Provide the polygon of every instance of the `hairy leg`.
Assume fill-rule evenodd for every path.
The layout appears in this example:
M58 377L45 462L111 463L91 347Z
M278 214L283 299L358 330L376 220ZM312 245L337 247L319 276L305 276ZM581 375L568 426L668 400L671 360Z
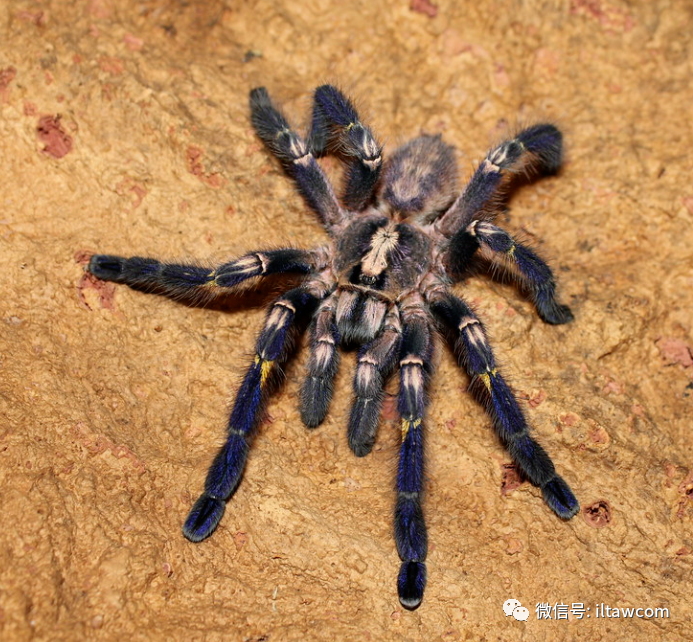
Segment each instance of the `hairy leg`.
M339 294L335 292L320 305L310 329L310 356L308 364L308 372L301 389L300 402L300 409L302 421L307 427L314 428L321 424L327 413L332 398L334 378L338 370L339 360L339 334L335 320L336 307Z
M271 374L277 362L281 362L286 357L286 347L289 331L298 312L308 312L317 302L317 298L302 286L288 292L275 301L268 313L265 325L257 340L255 357L247 372L236 397L227 428L227 440L215 458L207 474L204 491L191 510L183 528L183 533L190 541L197 542L209 536L216 528L224 512L226 502L234 492L241 478L247 458L251 433L259 421Z
M348 444L356 456L365 456L372 450L379 423L384 384L395 363L401 338L401 324L397 307L393 305L385 318L382 332L372 341L359 351L356 371L353 382L354 398L348 426Z
M168 263L149 258L137 257L128 258L109 255L93 255L86 269L99 279L121 283L137 288L157 290L174 296L189 297L212 297L240 284L247 279L283 273L306 273L323 268L325 261L324 250L310 251L288 248L284 249L252 252L240 258L213 268L192 264Z
M521 280L526 286L541 318L546 322L555 325L562 324L572 321L574 317L568 306L558 303L556 296L556 283L551 269L533 250L519 242L502 229L490 223L482 221L473 221L467 229L470 234L476 237L481 244L490 250L497 256L503 259L513 274Z
M556 473L554 465L547 453L529 434L529 427L513 393L498 370L482 324L466 303L450 294L439 296L430 305L432 311L457 337L457 347L464 366L469 374L483 384L482 393L495 428L514 461L530 482L540 488L547 504L563 519L569 519L579 511L579 504L566 482Z
M309 205L319 216L328 231L345 220L345 213L339 204L328 179L303 140L290 126L282 112L273 105L265 88L260 86L250 92L251 121L258 135L268 147L282 162L288 174L295 180L299 190Z
M309 140L311 149L318 157L327 154L329 147L349 160L346 185L343 201L348 209L355 211L362 211L372 201L382 166L381 147L368 127L362 123L354 106L344 94L332 85L324 85L316 88L311 130Z
M538 124L523 130L513 139L505 141L488 152L485 160L480 164L462 193L437 223L437 229L447 236L452 236L482 214L492 209L509 176L528 166L533 166L545 174L555 173L560 168L562 153L562 133L552 124Z
M402 563L398 579L398 593L401 604L408 609L416 609L421 602L426 582L427 532L421 502L424 479L424 428L423 419L427 403L426 392L426 367L430 362L432 350L432 333L427 315L403 311L404 326L400 352L400 388L398 404L401 421L401 444L396 486L397 498L395 513L395 536L397 548Z

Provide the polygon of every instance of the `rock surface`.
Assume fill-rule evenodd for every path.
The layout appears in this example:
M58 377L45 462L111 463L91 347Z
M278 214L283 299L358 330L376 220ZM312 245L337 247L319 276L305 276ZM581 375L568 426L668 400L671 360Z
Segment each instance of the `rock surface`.
M651 3L619 0L425 1L202 2L103 0L75 3L11 0L0 4L0 262L0 410L0 472L3 522L0 528L0 639L5 640L466 640L691 640L690 586L693 555L693 466L690 443L693 365L693 153L693 10L686 0ZM312 433L301 425L295 401L307 355L303 349L286 369L287 381L269 405L243 480L215 536L194 546L179 531L222 436L227 404L246 365L272 289L202 309L96 281L82 272L90 253L223 260L252 249L286 244L308 247L324 242L326 235L250 128L246 96L252 87L265 84L297 124L306 123L312 89L327 80L349 90L388 150L422 131L441 134L459 149L459 163L467 175L489 147L517 124L549 117L564 130L567 153L562 173L516 189L499 221L550 258L577 319L570 326L546 327L514 288L480 276L456 288L477 305L536 432L583 503L581 514L564 524L546 508L537 489L519 481L448 350L441 349L429 415L427 513L430 541L428 589L419 611L402 610L394 586L399 564L391 532L392 491L399 432L393 407L387 405L374 453L357 460L345 444L353 355L344 357L330 416ZM596 618L597 603L615 607L669 608L669 618ZM537 620L536 604L568 605L567 619ZM525 623L503 615L502 603L517 598L531 613ZM591 609L581 620L570 610L574 602ZM338 163L325 162L337 181Z

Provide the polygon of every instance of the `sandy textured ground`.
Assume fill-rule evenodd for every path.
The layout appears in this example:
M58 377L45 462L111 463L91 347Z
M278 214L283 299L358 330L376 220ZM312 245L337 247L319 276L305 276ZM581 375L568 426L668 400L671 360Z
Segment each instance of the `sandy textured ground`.
M693 8L688 0L529 0L510 2L387 0L278 2L93 0L80 2L6 0L0 4L0 320L0 477L0 637L3 641L38 640L617 640L686 640L692 638L690 588L693 554L693 466L691 462L693 219ZM364 460L353 457L344 440L353 356L345 358L329 420L312 434L301 425L295 405L306 351L287 369L287 383L271 402L239 490L215 536L198 546L185 541L179 530L222 435L228 404L247 361L270 292L202 309L85 278L82 265L93 251L175 258L231 258L251 249L288 243L310 248L327 237L250 129L247 104L248 89L265 84L297 123L306 123L312 87L335 80L353 94L388 149L422 131L441 134L460 149L459 164L467 173L508 127L547 116L561 125L566 135L567 159L561 175L519 188L500 220L550 257L577 318L571 326L546 327L514 288L479 277L457 288L479 308L538 435L578 495L584 510L567 524L556 519L529 484L516 485L484 412L465 392L468 381L443 349L429 417L427 514L430 532L429 583L423 606L413 614L399 607L394 580L399 565L391 533L392 481L399 436L391 407L386 411L376 450ZM667 607L669 619L597 619L599 602L614 607ZM590 606L591 619L537 620L536 603ZM531 610L525 623L504 616L500 605L514 597Z

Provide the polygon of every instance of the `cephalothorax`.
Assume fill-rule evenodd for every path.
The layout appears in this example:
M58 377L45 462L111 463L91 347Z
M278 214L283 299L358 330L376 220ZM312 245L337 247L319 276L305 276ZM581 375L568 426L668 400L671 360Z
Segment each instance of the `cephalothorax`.
M357 457L369 454L375 441L385 382L396 368L400 372L398 408L401 419L401 447L396 481L395 538L402 564L397 583L400 602L410 610L421 604L426 578L427 537L421 501L424 482L424 421L436 328L442 329L453 341L460 360L470 377L515 465L528 480L540 488L547 503L564 520L578 512L578 502L542 447L531 437L524 415L498 368L481 321L467 303L452 293L451 286L465 277L477 252L499 263L523 284L545 323L560 324L573 320L570 310L556 301L553 272L534 252L492 223L498 195L514 172L530 166L547 173L555 173L561 162L562 134L551 124L537 124L492 149L460 194L457 190L454 151L437 136L422 135L396 150L387 163L383 163L380 146L349 100L332 85L317 88L309 139L305 143L271 101L264 87L250 92L251 120L259 136L279 159L331 236L331 244L311 250L289 248L257 251L215 267L167 263L147 258L94 255L87 269L98 278L183 296L211 296L227 292L247 281L281 273L304 273L303 283L279 297L271 306L256 345L256 354L238 391L228 424L227 439L209 469L203 493L193 507L182 529L185 536L196 543L213 533L242 475L253 430L258 423L272 374L287 355L287 340L300 318L311 319L309 368L300 395L301 417L308 427L318 426L326 416L338 367L339 344L358 347L357 367L353 383L354 399L348 424L348 443ZM343 198L338 199L316 159L332 150L346 163L347 175Z

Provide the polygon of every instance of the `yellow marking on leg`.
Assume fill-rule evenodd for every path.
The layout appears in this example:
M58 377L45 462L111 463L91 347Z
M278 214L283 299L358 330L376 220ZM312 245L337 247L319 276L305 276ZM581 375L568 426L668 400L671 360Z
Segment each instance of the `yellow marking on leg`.
M353 122L346 126L345 131L347 132L349 131L356 126L357 123Z
M405 419L401 419L401 424L402 442L405 440L411 428L417 429L421 425L422 421L421 417L416 419L417 420L412 421Z
M261 360L261 382L260 384L262 388L266 383L272 369L274 361L269 361Z
M497 369L495 368L480 375L479 375L485 386L490 393L491 391L491 381L492 377L495 377L497 373Z
M506 253L509 258L514 258L515 248L516 250L516 245L517 244L513 243L510 249Z

